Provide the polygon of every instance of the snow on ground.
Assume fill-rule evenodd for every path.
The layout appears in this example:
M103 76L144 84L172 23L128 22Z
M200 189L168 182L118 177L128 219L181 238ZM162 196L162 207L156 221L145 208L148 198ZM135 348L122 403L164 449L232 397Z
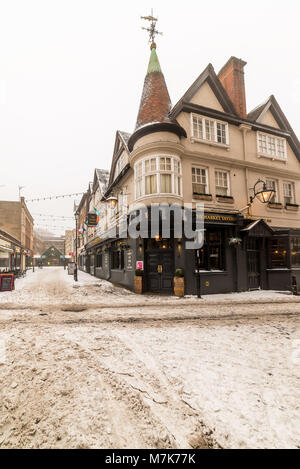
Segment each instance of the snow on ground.
M82 271L78 271L78 282L61 267L47 267L42 269L37 269L28 271L25 278L16 279L14 292L0 292L0 308L2 304L37 306L48 304L50 299L50 304L82 304L107 306L117 304L124 305L149 305L175 303L183 305L203 303L210 304L255 303L300 302L300 297L295 297L288 291L283 292L271 291L258 291L238 293L207 295L200 300L195 296L188 296L181 298L170 296L163 297L151 294L137 295L124 288L101 279L96 278Z
M215 296L203 302L194 298L179 300L174 298L140 297L109 283L80 272L78 286L63 268L45 268L17 281L15 292L0 294L0 353L4 348L6 357L0 356L0 448L197 448L210 447L237 448L300 448L300 361L297 346L300 342L300 305L298 298L275 292L264 292ZM66 306L85 303L89 304L89 309Z
M75 282L73 276L68 274L62 267L46 267L42 269L29 270L24 278L16 279L15 284L15 290L11 292L0 292L0 305L3 303L11 303L19 305L34 305L39 306L50 302L51 304L77 302L86 301L89 294L89 302L95 302L107 297L109 295L115 298L120 296L133 295L131 292L113 285L109 282L95 278L83 272L79 272L78 278L79 282ZM89 291L85 290L88 285Z
M227 321L196 324L175 324L170 327L145 327L128 331L123 329L117 333L124 343L134 350L138 350L140 359L155 366L157 375L167 376L168 380L190 406L202 415L207 426L214 430L213 435L221 446L227 448L279 448L300 447L300 380L299 365L294 364L292 360L293 347L291 339L300 338L299 319L269 322L261 321L250 323L242 319L234 323Z

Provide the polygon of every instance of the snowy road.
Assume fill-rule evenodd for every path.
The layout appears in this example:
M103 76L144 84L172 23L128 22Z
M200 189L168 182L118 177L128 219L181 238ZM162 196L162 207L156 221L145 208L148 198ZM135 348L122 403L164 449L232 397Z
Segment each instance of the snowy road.
M0 294L0 447L39 448L179 448L217 446L228 448L300 448L300 358L295 347L300 341L300 304L297 298L274 293L231 295L206 298L201 304L194 298L179 300L172 298L161 301L154 297L141 297L79 272L79 286L60 268L46 268L18 281L16 292Z

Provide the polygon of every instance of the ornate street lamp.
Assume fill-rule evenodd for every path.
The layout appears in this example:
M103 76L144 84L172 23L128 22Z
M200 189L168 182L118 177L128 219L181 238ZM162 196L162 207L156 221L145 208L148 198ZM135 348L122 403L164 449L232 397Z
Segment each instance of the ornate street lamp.
M110 197L107 199L105 200L107 201L109 205L112 209L115 208L118 202L118 199L115 197Z
M266 182L260 179L259 178L253 188L254 196L250 196L250 201L251 205L253 203L255 198L257 198L261 203L266 204L270 202L274 195L276 191L274 189L268 188Z

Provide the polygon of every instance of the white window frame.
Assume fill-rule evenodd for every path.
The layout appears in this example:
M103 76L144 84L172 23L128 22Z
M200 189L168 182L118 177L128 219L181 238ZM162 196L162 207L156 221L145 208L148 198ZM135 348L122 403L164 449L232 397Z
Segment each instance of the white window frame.
M295 198L295 186L294 182L288 181L283 181L283 194L284 202L285 206L286 204L285 198L290 196L286 196L285 186L288 185L290 185L291 189L291 202L288 203L294 204L296 203Z
M275 160L286 162L287 160L287 147L286 140L287 139L262 132L257 132L257 151L259 156L261 156ZM260 136L264 136L266 140L266 151L262 151L260 148ZM269 150L270 144L269 140L272 138L275 140L275 155L271 153L270 148ZM279 142L283 142L284 156L279 156Z
M217 176L216 173L223 173L227 175L227 194L224 196L229 197L231 196L231 186L230 175L230 171L218 168L217 167L214 171L215 182L215 186L216 196L223 196L220 194L218 194L217 187ZM222 187L223 186L218 186L218 187Z
M278 186L279 188L278 180L271 178L266 178L266 184L268 188L270 188L268 184L268 182L270 182L274 183L275 195L274 199L269 203L278 203L279 201L279 195Z
M199 141L212 144L218 146L229 147L230 142L229 141L229 126L227 122L220 120L216 120L209 117L191 113L191 132L192 140ZM225 125L225 139L226 139L225 143L217 141L217 124ZM212 122L214 131L213 130L214 135L214 139L206 139L206 120ZM202 138L199 136L194 134L194 117L198 121L202 120Z
M205 171L206 181L205 190L205 194L209 195L209 177L208 168L206 167L196 165L192 165L191 171L192 175L192 187L193 185L193 169L198 169L203 170ZM197 184L199 183L194 183ZM193 193L194 195L194 190Z
M182 193L183 189L182 184L182 164L180 159L178 156L166 154L154 155L148 155L142 159L137 161L134 166L135 197L135 201L136 200L143 198L159 196L169 196L182 198ZM171 174L171 192L169 193L161 192L160 185L160 178L161 174ZM146 183L145 185L146 177L150 175L156 175L156 182L157 192L149 194L146 194ZM160 169L160 158L170 158L171 162L171 169ZM152 159L156 159L156 170L146 172L145 168L146 164L146 161L150 161ZM141 194L139 195L137 191L137 184L136 184L139 179L137 176L137 168L140 163L142 169L141 174ZM176 194L175 190L177 182L175 186L175 178L179 178L179 194ZM178 164L179 172L175 172L175 166L174 164L175 160Z

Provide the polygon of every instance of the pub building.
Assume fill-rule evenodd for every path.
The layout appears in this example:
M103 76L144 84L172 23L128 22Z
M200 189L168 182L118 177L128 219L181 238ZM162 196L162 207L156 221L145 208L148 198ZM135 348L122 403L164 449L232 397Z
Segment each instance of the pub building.
M107 208L101 212L93 239L88 239L87 258L93 275L133 289L136 267L143 269L144 292L172 294L175 269L184 271L185 294L197 294L197 280L200 280L201 294L238 292L257 289L290 290L296 285L300 286L300 143L274 96L247 114L244 78L245 61L232 56L217 75L210 63L176 104L172 106L165 80L157 55L156 45L153 41L134 133L130 134L117 131L108 186L100 203ZM191 204L195 208L198 202L204 203L205 242L201 250L187 250L185 237L164 239L161 230L152 237L134 239L117 237L112 231L114 224L137 212L140 203L150 208L151 204Z

